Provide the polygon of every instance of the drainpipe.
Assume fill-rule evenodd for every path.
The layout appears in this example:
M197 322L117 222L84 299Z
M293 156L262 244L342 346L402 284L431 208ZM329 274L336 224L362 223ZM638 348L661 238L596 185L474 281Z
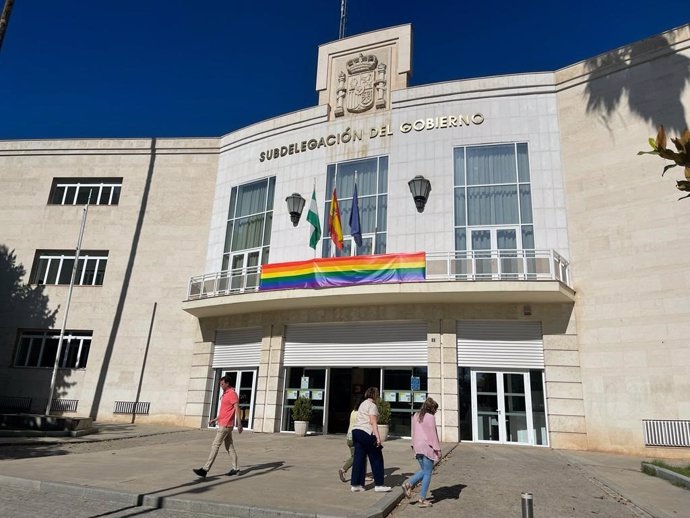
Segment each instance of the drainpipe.
M269 334L268 362L266 370L266 379L264 391L264 404L263 409L262 428L261 432L267 432L266 427L266 423L267 419L266 414L267 403L268 393L268 383L269 385L268 374L270 373L271 355L271 350L273 334L273 324L271 324ZM257 382L258 380L259 373L257 370ZM259 369L261 366L259 364Z
M443 329L442 325L443 320L441 318L439 321L439 342L440 352L441 386L441 400L440 404L442 405L441 422L441 441L445 440L445 416L446 412L444 404L445 386L444 379L445 381L444 370L443 343Z

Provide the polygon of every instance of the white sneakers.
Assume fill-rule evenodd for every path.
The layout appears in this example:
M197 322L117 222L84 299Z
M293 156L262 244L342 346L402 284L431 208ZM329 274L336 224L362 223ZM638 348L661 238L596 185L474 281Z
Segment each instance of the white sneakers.
M389 492L393 489L392 488L388 486L375 486L374 491L377 492ZM366 489L362 486L351 486L351 491L354 492L362 492Z

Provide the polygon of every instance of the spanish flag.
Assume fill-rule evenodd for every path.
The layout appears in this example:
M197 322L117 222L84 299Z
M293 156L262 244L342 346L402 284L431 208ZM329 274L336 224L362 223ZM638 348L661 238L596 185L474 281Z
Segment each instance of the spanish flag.
M328 223L330 236L335 246L338 250L342 250L343 246L343 236L340 212L337 197L336 188L334 187L331 200Z

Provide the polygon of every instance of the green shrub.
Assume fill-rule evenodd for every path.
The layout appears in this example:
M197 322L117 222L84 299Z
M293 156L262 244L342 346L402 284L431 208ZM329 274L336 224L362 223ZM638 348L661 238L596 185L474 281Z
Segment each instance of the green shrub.
M292 416L294 421L310 421L312 414L312 402L310 398L304 397L299 397L295 402L292 411Z
M391 406L389 402L379 398L377 401L377 406L379 414L378 421L377 419L378 424L386 425L390 424L391 414Z

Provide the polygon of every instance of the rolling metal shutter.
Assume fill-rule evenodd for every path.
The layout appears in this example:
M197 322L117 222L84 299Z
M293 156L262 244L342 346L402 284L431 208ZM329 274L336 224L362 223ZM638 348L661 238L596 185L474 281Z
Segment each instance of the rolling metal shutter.
M261 348L262 332L261 328L248 328L244 329L217 330L214 350L212 368L236 367L255 367L259 365Z
M410 366L427 365L427 322L354 322L343 324L317 325L306 324L287 327L284 360L285 366Z
M457 349L458 365L464 367L473 367L537 369L544 369L543 339L540 322L526 321L494 321L475 320L471 321L457 321Z

